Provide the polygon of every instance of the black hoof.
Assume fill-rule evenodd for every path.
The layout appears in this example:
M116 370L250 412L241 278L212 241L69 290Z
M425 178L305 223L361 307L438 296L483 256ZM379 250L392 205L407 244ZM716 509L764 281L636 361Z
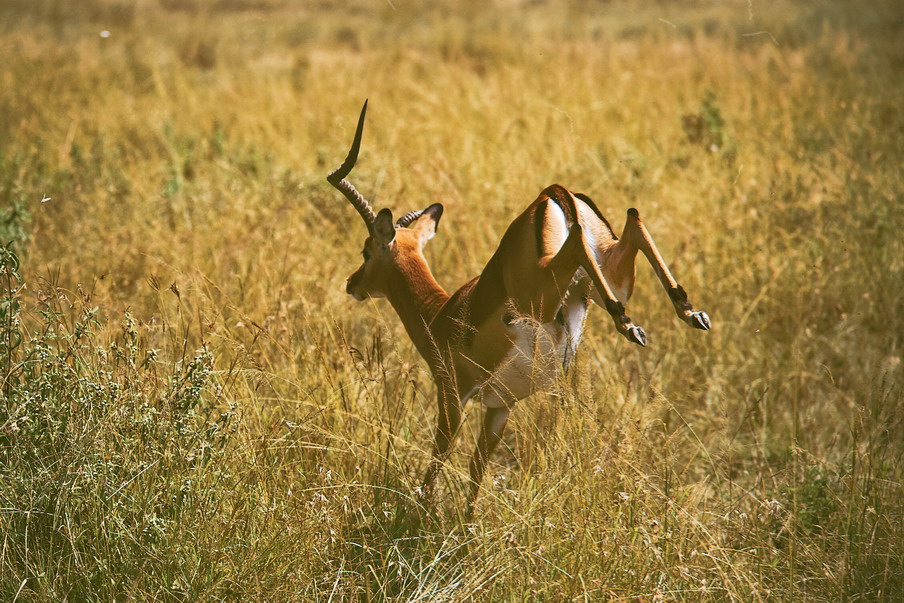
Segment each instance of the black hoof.
M691 313L691 323L693 327L702 330L709 330L711 327L711 322L709 316L703 311Z
M641 346L645 348L647 341L647 337L645 332L642 327L636 326L630 328L626 331L625 335L628 340Z

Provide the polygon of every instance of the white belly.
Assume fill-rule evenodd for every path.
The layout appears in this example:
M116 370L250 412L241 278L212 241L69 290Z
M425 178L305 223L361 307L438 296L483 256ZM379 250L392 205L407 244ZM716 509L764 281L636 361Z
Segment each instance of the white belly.
M580 340L586 309L584 301L578 297L568 301L562 309L562 323L557 321L541 324L528 317L517 319L507 327L513 345L509 353L480 388L479 397L487 407L509 406L518 400L549 387L569 366Z

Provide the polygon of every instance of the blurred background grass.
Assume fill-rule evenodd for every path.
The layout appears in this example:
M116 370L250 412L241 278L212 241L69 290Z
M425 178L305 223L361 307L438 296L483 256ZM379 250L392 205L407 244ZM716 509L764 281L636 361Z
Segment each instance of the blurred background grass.
M904 242L902 209L904 13L896 2L542 2L299 2L291 0L89 0L78 2L8 0L0 6L0 244L10 242L3 258L3 406L0 410L0 591L5 599L487 599L901 599L904 595L902 507ZM433 384L387 303L356 304L344 294L344 278L357 266L364 233L355 214L323 178L345 155L363 98L372 106L354 182L377 204L401 213L442 201L446 216L427 253L439 281L452 290L482 269L508 222L553 181L592 196L618 231L626 208L637 206L682 284L716 324L705 336L681 327L647 266L641 265L630 315L650 333L650 347L636 350L614 334L600 311L594 312L575 368L554 390L520 405L470 524L459 516L473 429L463 430L434 508L419 507L409 498L428 459L435 410Z

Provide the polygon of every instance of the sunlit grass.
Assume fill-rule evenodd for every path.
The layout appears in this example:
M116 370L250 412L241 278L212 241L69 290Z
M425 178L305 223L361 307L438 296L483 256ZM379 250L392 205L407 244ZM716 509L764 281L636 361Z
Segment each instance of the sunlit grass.
M559 2L442 3L427 11L399 1L330 7L286 0L23 2L0 4L0 243L14 242L3 255L0 439L0 591L4 600L161 599L527 599L897 600L904 597L902 506L904 241L902 233L902 13L892 1L857 8L846 4ZM619 231L627 208L637 206L678 278L716 327L705 335L680 325L649 268L641 264L629 314L651 335L648 349L636 349L615 334L603 312L593 311L575 368L552 390L518 406L469 524L462 516L476 407L445 469L434 505L425 506L412 496L428 460L436 407L432 380L387 303L356 303L344 294L344 279L357 266L364 233L355 214L324 179L345 154L363 98L372 103L355 182L375 203L399 214L442 201L447 212L426 253L440 282L451 290L481 270L510 220L553 181L589 194Z

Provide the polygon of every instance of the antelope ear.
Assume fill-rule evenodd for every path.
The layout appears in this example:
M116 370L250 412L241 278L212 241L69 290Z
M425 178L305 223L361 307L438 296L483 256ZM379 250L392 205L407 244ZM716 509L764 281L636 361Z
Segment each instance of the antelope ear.
M422 246L434 236L438 227L438 223L443 213L444 209L441 204L436 203L425 209L421 215L409 228L415 231L420 239Z
M383 246L388 246L395 239L395 229L391 212L388 208L383 208L377 215L374 224L374 236L377 242Z

